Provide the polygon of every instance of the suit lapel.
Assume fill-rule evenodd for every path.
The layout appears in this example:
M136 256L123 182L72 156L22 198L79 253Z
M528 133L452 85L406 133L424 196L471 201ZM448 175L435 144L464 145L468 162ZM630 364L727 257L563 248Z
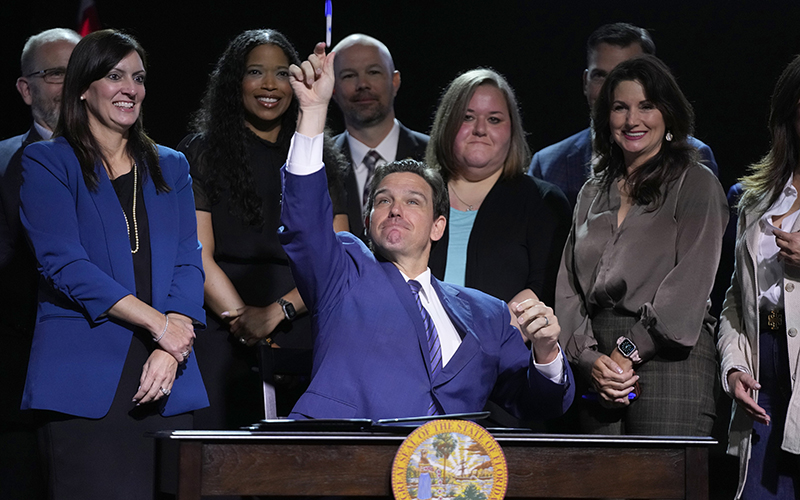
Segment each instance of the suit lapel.
M379 260L380 265L386 274L389 281L392 285L401 304L413 323L421 354L425 361L425 365L430 378L430 355L427 340L427 336L420 313L413 294L402 275L395 265L390 262Z
M432 284L446 312L463 340L452 357L439 374L434 385L438 386L449 381L463 369L480 350L480 343L471 326L474 324L471 308L468 302L461 298L457 289L436 279L432 279Z

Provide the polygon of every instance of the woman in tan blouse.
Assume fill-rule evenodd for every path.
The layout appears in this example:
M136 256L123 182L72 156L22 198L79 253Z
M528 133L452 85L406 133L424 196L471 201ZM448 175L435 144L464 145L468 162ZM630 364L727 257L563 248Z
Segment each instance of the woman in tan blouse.
M717 380L713 338L714 320L708 313L709 297L719 259L722 237L729 214L724 192L713 173L697 161L697 151L686 142L693 125L693 111L667 67L654 56L645 56L621 63L607 77L593 111L594 148L598 155L593 176L582 188L559 272L555 310L562 327L562 345L586 387L578 409L583 432L611 434L705 435L711 432L714 415L713 391Z

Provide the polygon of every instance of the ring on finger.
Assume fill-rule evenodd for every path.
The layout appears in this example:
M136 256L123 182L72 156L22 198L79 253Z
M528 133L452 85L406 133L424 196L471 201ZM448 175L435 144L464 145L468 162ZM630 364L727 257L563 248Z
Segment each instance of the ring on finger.
M545 327L549 326L550 322L546 315L542 317L545 319L545 325L544 325Z
M181 353L184 358L188 358L189 355L191 351L191 349L187 349L187 350Z
M169 396L171 392L171 390L167 389L165 389L162 387L159 388L161 392L164 396Z

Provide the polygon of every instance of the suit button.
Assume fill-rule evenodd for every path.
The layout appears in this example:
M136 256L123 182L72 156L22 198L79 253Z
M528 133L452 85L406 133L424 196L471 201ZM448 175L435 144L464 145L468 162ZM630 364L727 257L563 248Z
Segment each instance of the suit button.
M791 292L794 290L795 286L793 283L787 283L785 286L785 291L787 292Z
M797 334L797 329L793 327L792 327L787 332L790 337L795 337Z

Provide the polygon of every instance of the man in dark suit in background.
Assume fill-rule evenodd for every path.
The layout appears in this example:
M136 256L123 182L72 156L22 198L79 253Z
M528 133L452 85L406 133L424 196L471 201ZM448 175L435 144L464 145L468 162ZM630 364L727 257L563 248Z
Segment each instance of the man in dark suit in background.
M347 37L335 46L335 83L334 98L344 115L346 131L334 138L336 147L345 155L350 164L345 179L345 188L347 195L347 211L351 232L364 240L364 208L366 204L366 188L374 170L379 165L406 158L422 160L429 139L427 135L412 131L395 119L394 100L401 83L400 72L396 70L389 49L379 40L363 34L354 34Z
M593 32L587 42L587 67L583 74L583 87L591 111L606 77L619 63L643 54L655 54L655 45L648 31L642 28L625 23L615 23L602 26ZM567 197L573 210L576 203L578 193L591 172L593 135L589 127L562 141L544 148L534 155L527 174L556 184ZM718 175L718 169L713 153L709 147L690 135L689 143L698 149L702 163Z
M0 349L4 355L0 365L0 499L43 498L46 483L42 478L37 455L36 426L29 416L19 410L24 385L36 311L38 274L35 260L26 241L19 217L19 190L21 183L21 155L27 145L50 137L58 121L63 80L69 58L80 36L72 30L56 28L44 31L29 38L24 46L21 58L22 75L17 79L16 86L23 99L31 108L34 123L26 133L0 142Z

